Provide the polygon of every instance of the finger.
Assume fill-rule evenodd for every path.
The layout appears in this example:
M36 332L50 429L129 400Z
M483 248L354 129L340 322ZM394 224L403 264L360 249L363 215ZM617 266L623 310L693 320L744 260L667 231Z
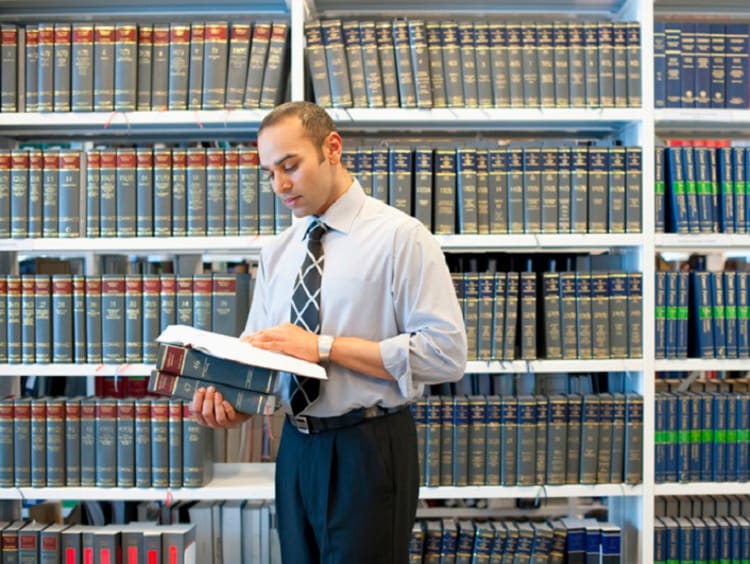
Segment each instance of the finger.
M201 414L208 423L208 424L212 426L216 425L216 421L214 411L214 401L215 389L213 386L209 386L206 390L203 404Z
M223 405L224 401L223 396L219 391L214 394L214 411L216 423L221 426L223 426L226 424L227 420L226 414Z
M205 388L199 387L194 394L190 407L193 414L199 414L202 410L205 394Z
M222 406L225 413L226 417L229 422L234 423L237 419L237 413L229 401L224 400Z

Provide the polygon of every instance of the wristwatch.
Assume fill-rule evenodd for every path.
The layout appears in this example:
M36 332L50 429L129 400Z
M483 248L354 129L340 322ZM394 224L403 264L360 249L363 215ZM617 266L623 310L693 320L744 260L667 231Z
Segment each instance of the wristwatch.
M318 340L319 364L324 365L328 365L330 360L330 354L334 339L334 337L329 335L319 335Z

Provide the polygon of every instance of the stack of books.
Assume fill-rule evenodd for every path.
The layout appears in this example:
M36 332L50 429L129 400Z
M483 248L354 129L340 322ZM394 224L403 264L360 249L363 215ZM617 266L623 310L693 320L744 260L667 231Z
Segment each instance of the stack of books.
M256 348L236 338L182 325L169 325L157 339L159 346L156 365L149 378L148 390L154 393L180 399L191 400L197 389L212 386L238 411L249 414L271 414L277 405L275 392L279 373L283 371L305 376L326 379L325 369L319 365L277 353Z

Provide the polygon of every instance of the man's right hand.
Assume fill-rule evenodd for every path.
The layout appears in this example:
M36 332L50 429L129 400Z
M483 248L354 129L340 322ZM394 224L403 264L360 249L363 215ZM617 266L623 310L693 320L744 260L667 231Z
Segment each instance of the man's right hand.
M224 400L222 394L215 390L214 386L209 386L206 388L198 388L193 397L191 406L191 410L196 421L202 425L213 428L222 428L224 429L236 427L248 420L250 415L236 411L229 402Z

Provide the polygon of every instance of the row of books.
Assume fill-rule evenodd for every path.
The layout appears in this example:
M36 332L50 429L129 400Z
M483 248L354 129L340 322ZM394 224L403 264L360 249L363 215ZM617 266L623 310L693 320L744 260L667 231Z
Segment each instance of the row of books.
M750 273L742 271L709 272L705 271L657 271L655 283L655 358L750 358L750 316L748 312L750 301Z
M604 564L617 564L622 562L622 530L612 522L600 522L592 518L564 517L545 521L534 521L503 519L477 520L451 518L418 520L413 527L409 553L409 564L429 564L441 562L547 562L551 564L581 564L593 562Z
M682 391L656 394L655 405L655 478L656 482L738 481L745 482L750 480L750 394L746 387L738 391L722 393L706 393Z
M134 522L124 525L74 525L21 520L0 522L0 535L2 539L0 554L4 562L18 562L56 564L110 563L139 564L146 561L152 564L193 564L200 561L195 560L196 540L196 526L189 524L157 525L151 522Z
M10 275L0 278L0 353L0 362L19 363L99 363L152 362L156 361L157 345L154 341L166 326L180 323L227 335L238 336L244 328L250 301L250 274L215 274L157 275Z
M306 56L316 102L325 107L401 107L405 108L480 107L635 107L641 106L641 66L640 27L637 22L590 21L582 22L463 22L411 19L398 19L390 21L327 20L305 22Z
M747 147L657 147L655 154L655 228L657 232L682 233L746 233L750 231L750 187L750 160Z
M727 108L748 109L748 65L750 29L747 23L733 22L703 22L655 21L654 26L654 102L656 108Z
M0 443L0 484L4 487L189 487L201 487L211 479L213 466L211 438L213 434L193 420L189 402L162 399L116 400L89 397L85 398L0 398L0 423L3 439Z
M159 23L63 22L2 26L2 64L0 68L0 112L141 111L273 107L284 97L287 83L288 22L240 22L212 21L188 23Z
M740 562L750 559L750 519L742 515L730 516L666 517L656 517L654 524L654 564L685 564L693 562Z
M577 394L504 396L429 396L419 400L412 405L419 441L421 484L428 486L504 485L509 486L614 483L640 483L642 475L642 451L643 398L635 394Z
M343 160L347 168L354 173L367 193L419 219L436 234L517 233L626 233L641 232L642 156L640 147L511 146L502 148L421 146L410 148L395 146L365 147L344 151Z
M465 321L470 359L495 359L502 360L546 358L551 359L636 358L642 357L642 273L608 272L517 272L473 273L451 274Z

